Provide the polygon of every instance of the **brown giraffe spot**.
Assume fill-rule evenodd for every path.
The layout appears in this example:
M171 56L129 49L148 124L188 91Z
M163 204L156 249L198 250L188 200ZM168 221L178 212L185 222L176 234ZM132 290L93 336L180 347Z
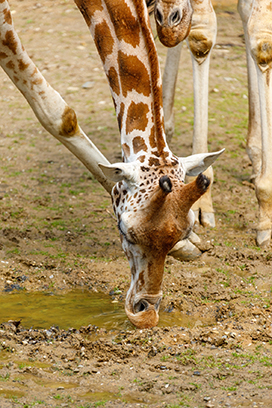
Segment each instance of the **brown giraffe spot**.
M12 24L12 19L11 14L9 9L4 9L3 13L4 15L4 19L5 23L6 23L10 25Z
M34 85L38 85L37 86L42 84L43 82L43 78L37 78L33 80L32 79L31 85L32 83L32 89Z
M19 79L18 77L14 75L13 78L13 82L16 83L20 80Z
M142 163L145 161L145 155L143 155L139 157L136 159Z
M121 196L120 195L116 198L116 202L114 203L116 203L116 207L118 207L120 202ZM122 209L122 208L121 207L121 209Z
M178 165L179 163L179 162L178 158L173 156L171 159L171 163L174 167L174 165Z
M66 106L62 115L62 124L60 130L60 134L64 136L73 136L78 130L77 118L75 113L73 109L72 109L68 106Z
M149 137L149 141L151 148L155 148L156 147L155 132L155 128L154 125L151 129Z
M147 151L147 146L144 139L142 137L138 136L133 139L133 150L135 154L136 154L141 151Z
M20 58L18 66L20 71L24 71L29 65L29 63L26 63L21 59Z
M0 52L0 60L7 58L8 56L6 53L2 52Z
M114 195L118 195L119 192L117 186L115 186L113 192Z
M148 105L141 102L137 104L132 101L128 109L126 124L126 132L129 133L136 129L143 131L145 130L148 123L148 120L147 115L149 111L149 109Z
M91 24L91 18L96 11L103 11L103 7L101 1L102 0L91 0L93 1L85 0L75 0L75 2L82 14L88 26L92 25Z
M16 39L12 30L10 30L6 32L5 38L2 42L3 45L8 47L13 53L14 54L16 54L17 44L17 43Z
M120 90L119 81L118 75L114 67L111 67L108 72L108 74L107 74L110 85L111 88L114 93L118 95L120 94Z
M151 90L149 74L144 64L135 56L128 55L119 50L118 55L118 61L120 69L121 83L123 94L125 98L128 92L135 90L139 93L149 97Z
M149 160L149 165L152 166L159 166L160 164L160 160L154 157L150 157Z
M137 281L136 287L136 291L139 292L143 287L145 283L144 272L143 270L141 273L140 271L139 277Z
M125 143L122 144L122 149L124 153L125 157L129 157L130 155L130 147Z
M13 61L10 61L6 63L6 67L9 69L14 71L15 67L15 63L14 65Z
M38 71L37 67L35 67L31 75L32 76L34 76Z
M118 114L117 119L120 132L122 128L122 123L124 111L124 107L125 107L124 103L122 102L120 106L120 110Z
M138 22L132 14L130 9L124 0L113 0L107 4L108 11L110 15L112 21L115 28L115 32L118 40L120 41L122 40L132 45L134 48L139 45L140 41L140 28ZM118 24L115 23L118 22Z
M113 49L114 41L109 27L106 21L104 21L95 26L95 32L94 37L95 43L102 61L104 65L107 56L111 54Z

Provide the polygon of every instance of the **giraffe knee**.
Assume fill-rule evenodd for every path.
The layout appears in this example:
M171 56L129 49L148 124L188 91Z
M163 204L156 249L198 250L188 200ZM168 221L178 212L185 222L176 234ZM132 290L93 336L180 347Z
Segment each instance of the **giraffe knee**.
M78 131L78 127L77 118L74 110L72 109L68 106L66 106L63 113L61 126L60 133L63 136L72 136Z
M207 38L205 35L195 32L192 30L190 34L189 33L188 41L190 49L195 58L198 62L202 62L205 60L209 53L213 45L213 41Z
M272 40L270 39L266 39L258 41L257 46L252 51L253 56L260 67L263 68L271 66L272 60Z

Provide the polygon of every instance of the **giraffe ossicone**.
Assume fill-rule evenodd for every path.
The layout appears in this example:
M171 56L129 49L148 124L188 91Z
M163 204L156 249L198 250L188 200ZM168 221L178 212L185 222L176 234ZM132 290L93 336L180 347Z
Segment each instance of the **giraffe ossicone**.
M7 0L1 0L0 5L0 64L25 97L43 126L62 143L89 169L112 196L113 208L117 218L122 246L130 264L131 272L131 284L127 294L125 308L129 319L136 327L143 328L152 327L157 324L159 317L158 313L162 295L162 282L166 255L176 243L188 236L194 224L194 214L190 209L193 203L206 192L210 182L201 172L211 165L223 151L192 156L188 158L178 158L171 152L166 141L163 118L161 78L157 54L149 21L147 7L143 0L75 0L93 36L108 80L115 106L121 137L121 143L124 162L112 164L100 153L79 127L75 113L47 82L27 54L18 37L14 28ZM184 184L186 172L192 175L200 173L195 180L188 184Z

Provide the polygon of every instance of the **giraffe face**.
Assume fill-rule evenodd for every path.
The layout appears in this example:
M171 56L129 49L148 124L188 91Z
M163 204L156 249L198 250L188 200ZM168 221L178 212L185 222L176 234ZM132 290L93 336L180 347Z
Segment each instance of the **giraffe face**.
M137 180L132 183L124 180L117 183L112 192L113 207L118 219L118 226L123 249L129 261L131 270L131 284L126 299L126 313L131 322L138 328L147 328L155 326L158 322L159 318L158 312L162 296L162 284L165 258L170 249L180 240L188 237L194 222L194 216L189 207L205 192L209 184L206 178L201 174L195 182L184 186L183 179L185 173L178 164L176 168L160 167L147 169L143 167L138 173Z
M154 12L157 28L158 35L160 40L162 44L168 47L174 47L182 41L188 36L191 26L191 22L193 11L191 4L191 0L157 0L155 4Z

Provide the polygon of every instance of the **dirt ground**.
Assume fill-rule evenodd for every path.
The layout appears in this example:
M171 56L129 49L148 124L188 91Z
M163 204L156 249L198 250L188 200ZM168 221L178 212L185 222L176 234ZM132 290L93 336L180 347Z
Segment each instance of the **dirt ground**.
M272 248L261 249L255 246L257 206L253 185L250 178L252 169L245 151L245 140L247 132L247 93L246 62L241 22L232 2L220 1L216 9L218 20L218 37L211 61L209 115L209 150L215 151L225 147L227 152L214 165L215 177L213 196L217 224L215 229L198 228L197 232L208 250L195 262L180 262L169 256L166 261L161 311L187 317L187 324L168 327L164 325L150 330L136 330L127 321L120 330L110 330L92 325L65 330L55 327L40 329L0 320L0 407L146 407L272 407L272 308L271 304L272 276ZM43 129L22 97L4 73L0 72L1 91L0 100L0 206L0 298L18 291L33 292L67 293L76 288L104 294L123 305L130 280L130 270L121 248L109 196L77 159ZM27 50L47 79L77 112L80 124L92 140L111 162L120 160L120 150L116 119L107 83L91 38L83 19L71 0L44 0L40 3L30 0L10 0L15 25ZM190 155L193 119L192 69L188 50L184 44L176 97L176 133L171 144L172 151L179 155ZM163 70L166 50L157 42L160 60ZM58 319L54 326L62 326Z

